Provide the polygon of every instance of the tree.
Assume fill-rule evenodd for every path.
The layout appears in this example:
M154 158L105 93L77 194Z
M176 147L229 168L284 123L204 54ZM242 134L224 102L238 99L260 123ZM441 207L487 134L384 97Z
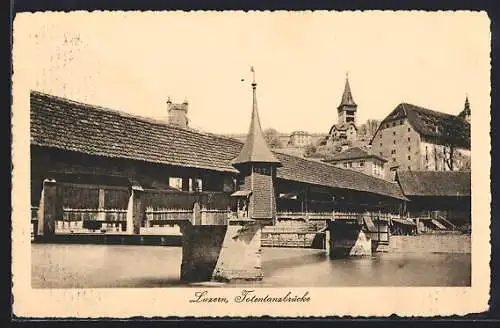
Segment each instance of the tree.
M312 144L308 144L305 148L304 152L304 156L307 157L313 156L317 151L317 147L316 146Z
M280 138L279 139L279 134L276 130L272 128L269 128L263 131L264 137L267 143L270 148L281 148L282 144Z
M359 133L360 135L369 136L373 136L376 132L378 128L380 123L378 120L372 119L368 119L366 122L359 127Z
M438 170L440 167L439 163L442 163L441 170L448 170L452 171L457 170L462 171L466 171L470 170L470 158L467 156L460 156L460 152L455 148L457 147L449 143L439 146L435 145L433 151L434 163L434 170Z
M456 165L455 162L455 152L456 154L454 147L450 144L448 144L443 146L443 155L444 161L447 166L449 170L453 171Z
M467 157L462 160L462 166L460 168L461 171L470 171L471 169L471 159L468 157Z

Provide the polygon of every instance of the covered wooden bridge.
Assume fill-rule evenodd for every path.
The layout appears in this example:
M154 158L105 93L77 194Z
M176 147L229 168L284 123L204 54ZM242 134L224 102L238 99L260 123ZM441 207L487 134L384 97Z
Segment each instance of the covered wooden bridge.
M256 84L253 84L253 102L252 117L247 142L205 133L82 103L34 91L30 94L31 116L31 186L32 218L38 225L38 237L49 241L63 224L76 231L84 227L98 230L104 226L108 233L141 235L151 228L175 224L180 225L184 238L183 272L185 280L199 280L206 276L194 263L192 248L206 247L207 235L212 237L212 246L219 249L217 258L209 260L204 267L215 276L222 276L231 279L240 275L258 277L261 272L259 265L237 265L230 269L221 269L220 262L231 263L238 260L239 249L247 254L249 250L237 243L224 256L222 251L228 244L228 231L253 231L253 235L241 238L254 247L256 256L260 256L260 230L251 230L248 226L276 224L291 219L318 223L331 231L333 221L353 221L365 226L369 232L374 232L371 218L382 218L389 214L400 215L405 199L398 184L353 171L340 169L329 164L269 151L263 140L256 102Z

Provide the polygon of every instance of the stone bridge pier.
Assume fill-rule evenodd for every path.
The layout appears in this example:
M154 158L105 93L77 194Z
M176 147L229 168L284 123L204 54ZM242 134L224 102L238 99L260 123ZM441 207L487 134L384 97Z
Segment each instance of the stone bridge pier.
M325 232L325 246L327 254L332 258L355 256L372 256L372 243L370 235L363 228L363 223L358 221L338 220L333 220L328 223L328 226Z
M181 230L183 237L181 272L181 281L188 282L219 281L224 282L235 280L263 280L261 256L261 226L253 220L229 220L227 225L193 225L188 222L181 223Z

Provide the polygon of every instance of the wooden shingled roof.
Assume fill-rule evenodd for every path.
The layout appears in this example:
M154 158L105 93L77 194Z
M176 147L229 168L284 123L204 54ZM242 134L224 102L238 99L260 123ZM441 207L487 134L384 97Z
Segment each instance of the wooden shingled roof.
M37 92L31 92L30 102L31 110L31 144L41 146L57 148L108 157L123 158L163 164L237 173L238 172L230 163L231 159L237 154L241 147L240 143L230 139L196 131L188 128L183 128L167 123L129 115L124 113L81 103Z
M230 163L240 152L244 143L235 139L204 133L188 128L183 128L163 122L135 116L112 110L81 103L43 93L32 91L30 99L31 112L31 145L81 152L92 155L115 158L122 158L171 165L235 173L239 172ZM341 188L372 193L400 199L405 199L398 184L350 170L341 169L329 164L275 152L276 159L283 165L277 168L277 178L335 188Z
M277 176L282 179L307 183L334 188L368 192L401 199L406 199L397 183L374 177L357 171L339 168L327 163L302 158L281 153L275 153L283 166L277 169Z
M459 196L471 196L471 171L402 171L397 173L396 178L400 185L403 192L407 197L416 196L448 196L452 197Z

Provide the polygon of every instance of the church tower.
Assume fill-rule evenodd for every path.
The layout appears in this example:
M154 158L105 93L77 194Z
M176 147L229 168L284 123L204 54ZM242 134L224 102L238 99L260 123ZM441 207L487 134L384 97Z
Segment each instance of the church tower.
M338 113L338 125L341 126L350 123L356 124L356 120L357 104L354 102L349 83L348 74L346 74L346 79L345 86L340 105L337 107Z
M248 217L252 219L263 220L274 220L276 216L276 195L275 191L276 175L276 170L281 164L268 147L263 135L258 114L256 91L255 73L252 66L251 70L254 76L252 85L253 95L253 105L250 126L246 141L237 157L232 161L232 165L239 170L242 182L238 189L249 193Z

